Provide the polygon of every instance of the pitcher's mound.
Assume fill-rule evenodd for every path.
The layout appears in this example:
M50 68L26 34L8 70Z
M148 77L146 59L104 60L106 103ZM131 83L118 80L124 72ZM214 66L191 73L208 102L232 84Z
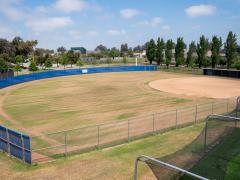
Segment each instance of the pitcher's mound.
M224 78L206 77L187 77L185 78L164 79L153 81L149 83L149 86L155 89L166 92L176 94L182 94L190 96L206 97L215 98L228 98L238 96L240 95L240 81L238 80Z

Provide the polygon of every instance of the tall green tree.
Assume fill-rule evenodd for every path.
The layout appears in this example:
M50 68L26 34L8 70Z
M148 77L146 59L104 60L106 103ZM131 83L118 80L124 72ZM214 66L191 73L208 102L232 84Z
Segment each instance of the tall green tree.
M182 37L179 37L177 40L177 42L175 48L175 55L176 67L180 66L178 65L184 64L185 59L184 56L184 51L186 48L186 43L185 45L184 41Z
M52 59L51 57L48 57L45 62L44 65L45 68L47 69L52 67L53 66Z
M156 60L158 65L159 65L164 62L164 55L165 43L162 37L161 39L159 38L158 37L156 48Z
M198 64L200 69L205 63L206 59L206 55L209 49L209 43L207 37L206 39L204 35L203 34L200 38L200 40L198 44L197 45Z
M212 68L215 68L216 66L216 64L220 56L220 52L222 45L222 41L221 37L218 38L217 36L213 36L212 38L211 47L211 53L212 51L211 60Z
M60 64L64 66L64 70L68 64L68 58L66 54L67 53L64 53L60 55Z
M66 55L67 57L67 59L69 63L71 66L72 69L72 65L76 63L78 58L76 54L75 55L74 51L70 50L71 51L68 51Z
M188 48L186 63L187 67L188 67L193 64L194 60L193 54L196 52L196 46L194 41L192 41L189 46L189 50Z
M235 58L237 54L236 51L237 53L237 38L236 34L235 34L231 31L230 31L227 38L225 45L226 54L227 64L227 68L229 69Z
M109 56L114 59L114 58L119 56L120 54L119 50L115 47L111 48L111 49L109 53Z
M8 67L7 63L2 56L1 58L0 56L0 72L4 72L8 71Z
M165 63L168 68L169 66L170 62L171 63L173 56L173 52L172 52L174 48L175 45L173 41L171 39L166 42L165 57Z
M146 54L148 61L149 59L150 64L153 64L151 63L155 60L156 54L156 45L154 40L152 39L147 43L146 50Z
M38 71L38 69L37 65L33 59L31 59L28 69L29 69L29 71L33 72Z
M22 68L19 62L17 62L14 67L14 71L17 72L17 76L18 74L18 73L22 71Z

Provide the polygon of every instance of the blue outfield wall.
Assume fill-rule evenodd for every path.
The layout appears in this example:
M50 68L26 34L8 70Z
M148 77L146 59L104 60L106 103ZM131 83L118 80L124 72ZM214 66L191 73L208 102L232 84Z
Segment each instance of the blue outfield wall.
M3 88L14 85L26 82L43 79L56 77L65 76L77 75L84 74L104 73L115 72L119 72L138 71L155 71L157 70L157 66L151 65L147 66L123 66L103 67L83 68L76 69L60 70L55 70L51 71L34 73L30 74L21 75L10 78L4 80L0 80L0 89Z
M23 161L24 162L31 164L31 151L30 138L28 135L22 134L13 130L12 130L0 125L0 151L2 151L8 153L8 154L17 158Z

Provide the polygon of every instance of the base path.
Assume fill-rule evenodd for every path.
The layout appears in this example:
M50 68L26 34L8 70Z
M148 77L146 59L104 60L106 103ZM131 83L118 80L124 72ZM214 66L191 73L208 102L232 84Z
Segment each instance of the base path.
M230 79L225 78L205 77L187 77L185 78L184 78L165 79L153 81L149 83L149 86L153 88L161 91L175 94L179 94L191 96L205 97L214 98L228 98L238 96L240 95L240 80Z

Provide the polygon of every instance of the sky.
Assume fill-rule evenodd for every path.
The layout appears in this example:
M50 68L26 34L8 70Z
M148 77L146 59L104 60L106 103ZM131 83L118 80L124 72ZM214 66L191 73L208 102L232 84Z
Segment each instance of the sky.
M152 38L163 37L165 40L170 38L176 41L177 37L183 37L186 43L193 41L197 41L202 34L210 38L214 35L222 36L224 41L229 31L232 31L240 37L240 0L158 0L0 0L0 38L4 38L10 40L15 36L19 36L26 40L31 40L35 39L39 42L37 47L43 48L47 48L56 50L58 46L64 46L67 48L78 46L82 46L92 51L97 45L101 44L105 45L109 48L114 47L119 47L123 43L128 43L129 47L134 47L139 44L143 44Z

